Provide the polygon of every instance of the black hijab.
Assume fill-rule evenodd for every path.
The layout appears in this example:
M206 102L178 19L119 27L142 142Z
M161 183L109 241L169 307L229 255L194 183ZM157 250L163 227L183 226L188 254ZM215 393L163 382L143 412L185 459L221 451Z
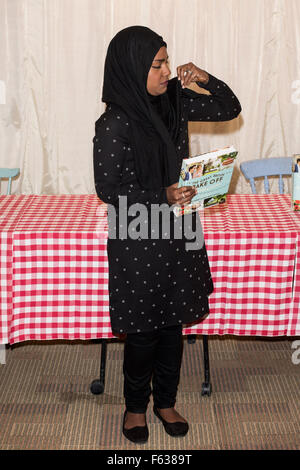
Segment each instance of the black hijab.
M168 186L178 181L181 164L181 160L176 151L176 144L179 132L181 114L180 109L180 95L181 89L177 78L169 81L167 92L157 97L149 95L146 88L148 73L154 58L160 48L167 45L162 38L150 29L142 26L133 26L120 31L111 41L108 48L105 64L104 79L102 101L107 104L116 104L127 114L130 124L132 147L134 154L137 179L143 189L155 189Z

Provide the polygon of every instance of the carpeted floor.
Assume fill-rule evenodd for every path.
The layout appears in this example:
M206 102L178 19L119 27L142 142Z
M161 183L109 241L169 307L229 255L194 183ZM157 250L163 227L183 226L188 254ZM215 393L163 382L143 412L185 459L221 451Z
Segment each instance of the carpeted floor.
M174 449L258 450L300 449L300 364L292 364L292 342L298 338L246 338L227 336L209 338L212 390L211 397L201 396L201 385L203 381L202 337L198 337L195 344L188 344L185 338L182 370L177 402L177 408L190 422L190 432L183 438L174 439L166 434L161 423L153 414L151 401L147 413L150 436L148 443L139 447L123 438L121 427L124 406L122 378L123 343L115 341L108 342L105 392L101 395L92 395L89 389L91 381L99 376L100 345L92 342L35 342L19 344L7 349L7 365L0 365L0 449L48 449L53 450L126 449Z

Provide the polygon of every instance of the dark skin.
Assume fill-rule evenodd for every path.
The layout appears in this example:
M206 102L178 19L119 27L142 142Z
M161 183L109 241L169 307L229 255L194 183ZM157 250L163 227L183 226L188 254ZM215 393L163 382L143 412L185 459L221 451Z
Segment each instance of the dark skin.
M168 56L166 48L162 47L155 56L148 74L147 87L148 92L153 96L157 96L166 92L168 79L171 72L168 65ZM177 67L177 74L178 78L181 82L182 88L188 87L192 82L201 82L205 84L209 81L208 73L197 67L191 62ZM192 186L187 186L178 188L178 183L174 183L166 188L167 199L170 205L176 204L179 205L189 204L196 193L196 188ZM146 418L144 413L137 413L127 412L125 424L125 428L128 429L138 426L145 426ZM162 417L167 421L172 423L180 421L187 422L174 408L158 409Z
M189 204L196 193L196 189L192 186L186 186L179 188L178 187L178 183L176 183L166 188L167 199L169 204L171 205L175 204L178 205L182 205Z

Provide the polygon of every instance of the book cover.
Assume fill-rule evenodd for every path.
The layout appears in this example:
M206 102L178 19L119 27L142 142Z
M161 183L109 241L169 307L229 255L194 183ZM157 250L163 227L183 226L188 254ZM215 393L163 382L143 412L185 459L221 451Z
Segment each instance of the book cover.
M295 211L300 211L300 154L295 154L293 155L292 184L292 209Z
M233 171L234 163L238 153L234 147L230 146L223 149L218 150L199 155L189 158L183 159L178 187L189 186L195 186L197 189L197 193L192 199L190 204L182 206L176 206L173 212L178 216L192 212L201 207L209 207L213 205L224 203L226 200L226 195L228 191Z

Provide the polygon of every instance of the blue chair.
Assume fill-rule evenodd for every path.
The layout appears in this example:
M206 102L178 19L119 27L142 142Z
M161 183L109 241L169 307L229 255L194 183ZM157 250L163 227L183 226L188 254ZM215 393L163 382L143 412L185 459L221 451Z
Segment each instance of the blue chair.
M291 175L292 171L293 157L275 157L273 158L259 159L246 161L240 164L240 168L245 178L249 180L253 194L256 194L255 180L253 179L260 177L264 177L264 186L266 194L270 194L268 176L279 176L279 193L282 194L284 193L284 185L282 177L284 175Z
M13 178L19 175L21 169L17 168L10 169L6 168L0 168L0 183L2 178L8 178L8 184L7 191L7 195L10 195L11 193L11 186L12 178Z
M21 169L17 168L11 169L4 168L0 168L0 184L2 178L8 178L7 196L11 194L11 184L12 178L13 178L19 175ZM6 351L5 344L0 344L0 364L5 364L6 362Z

